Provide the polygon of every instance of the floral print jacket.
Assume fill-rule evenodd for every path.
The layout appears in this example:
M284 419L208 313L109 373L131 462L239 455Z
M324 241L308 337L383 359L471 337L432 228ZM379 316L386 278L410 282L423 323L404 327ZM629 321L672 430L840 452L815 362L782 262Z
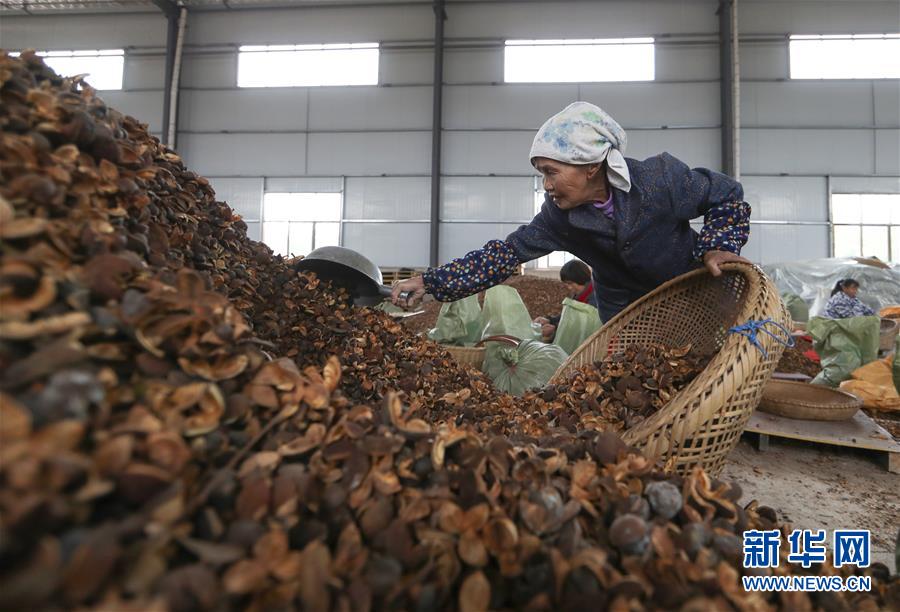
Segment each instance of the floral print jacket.
M664 282L699 265L704 253L710 250L723 250L738 254L749 237L750 206L743 199L742 185L730 177L704 168L693 169L669 154L664 153L642 161L626 158L632 183L628 193L612 188L614 214L612 220L593 206L581 206L563 212L548 198L532 222L517 229L504 240L491 240L483 247L445 265L428 269L424 275L426 290L441 301L455 301L500 283L515 272L518 265L557 250L569 251L592 267L596 299L602 320L607 320L630 303ZM699 234L690 227L690 221L701 216L705 222Z
M858 298L851 297L842 291L839 291L828 300L825 310L825 316L834 319L841 319L859 316L870 316L875 314L874 310L865 304Z

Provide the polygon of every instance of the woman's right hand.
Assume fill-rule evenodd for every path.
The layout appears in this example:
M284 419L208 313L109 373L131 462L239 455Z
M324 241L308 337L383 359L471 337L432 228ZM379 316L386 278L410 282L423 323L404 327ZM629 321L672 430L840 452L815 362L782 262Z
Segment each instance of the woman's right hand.
M422 299L426 293L423 276L419 275L406 280L395 282L392 286L391 302L395 305L404 308L410 308L416 306ZM400 297L404 293L408 295Z

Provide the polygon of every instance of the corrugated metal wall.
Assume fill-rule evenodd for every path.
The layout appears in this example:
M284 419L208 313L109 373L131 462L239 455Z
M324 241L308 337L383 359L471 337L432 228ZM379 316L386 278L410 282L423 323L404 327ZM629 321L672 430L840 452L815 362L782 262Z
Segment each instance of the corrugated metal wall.
M433 15L430 5L397 7L317 8L194 13L190 15L180 103L179 150L193 169L211 178L220 196L246 217L252 236L258 236L262 194L267 190L314 188L344 191L344 245L364 251L381 265L427 265L430 186ZM720 167L720 114L716 1L624 0L589 2L451 4L447 9L440 259L445 261L511 231L534 213L534 180L527 156L533 133L543 120L573 100L584 99L606 108L629 132L629 156L641 158L666 150L693 166ZM898 30L900 4L895 1L741 0L740 4L741 54L741 163L747 198L754 207L753 233L745 254L760 263L829 255L829 191L900 191L900 80L799 82L788 80L788 33L879 33ZM111 104L146 121L154 133L161 133L166 25L161 14L4 17L0 21L0 42L4 47L67 48L126 47L125 91L105 94ZM513 38L596 38L653 35L657 37L655 83L566 84L503 84L503 40ZM383 42L378 87L237 89L237 48L239 44L316 43L325 42Z
M754 218L769 223L755 225L745 253L755 261L772 262L830 255L829 193L853 190L896 193L900 171L900 80L789 81L788 41L776 40L741 44L741 165L747 198L754 206ZM896 32L900 21L900 2L798 2L756 1L740 3L741 34L823 34ZM877 175L894 179L872 179Z

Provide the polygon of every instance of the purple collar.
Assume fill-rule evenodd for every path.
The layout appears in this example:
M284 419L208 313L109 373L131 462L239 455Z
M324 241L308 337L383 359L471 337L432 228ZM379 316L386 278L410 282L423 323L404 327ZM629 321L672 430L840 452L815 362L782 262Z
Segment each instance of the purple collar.
M610 191L608 199L604 202L596 202L592 205L601 211L607 218L612 219L614 211L613 199L611 191Z

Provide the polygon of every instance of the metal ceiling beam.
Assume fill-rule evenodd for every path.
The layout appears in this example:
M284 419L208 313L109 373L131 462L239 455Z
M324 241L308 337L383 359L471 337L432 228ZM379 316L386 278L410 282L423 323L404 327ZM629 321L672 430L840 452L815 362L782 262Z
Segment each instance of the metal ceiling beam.
M30 15L88 12L100 12L117 13L122 11L117 9L130 9L136 7L150 7L150 0L138 0L134 1L124 0L56 0L52 1L20 0L10 0L0 3L0 7L5 11L23 10Z
M172 0L152 0L153 4L157 6L164 14L168 19L177 18L178 8L177 4Z
M442 113L443 88L444 36L444 23L446 19L445 0L435 0L433 7L435 18L434 53L433 98L432 135L431 201L430 224L430 266L437 266L439 259L440 222L441 180Z
M325 8L397 7L410 6L429 7L433 0L400 0L392 2L385 0L278 0L245 2L241 0L185 0L184 4L193 12L232 10L251 10ZM85 12L96 13L128 11L129 7L149 7L158 0L120 0L113 2L106 0L18 0L0 3L0 12L22 10L32 14ZM548 0L445 0L445 6L516 5L524 5L537 3L546 4ZM620 2L622 0L565 0L564 4L574 4ZM855 0L856 3L883 3L885 0ZM791 0L796 3L818 3L822 0ZM697 3L713 3L717 0L685 0ZM743 0L747 2L771 2L771 0Z

